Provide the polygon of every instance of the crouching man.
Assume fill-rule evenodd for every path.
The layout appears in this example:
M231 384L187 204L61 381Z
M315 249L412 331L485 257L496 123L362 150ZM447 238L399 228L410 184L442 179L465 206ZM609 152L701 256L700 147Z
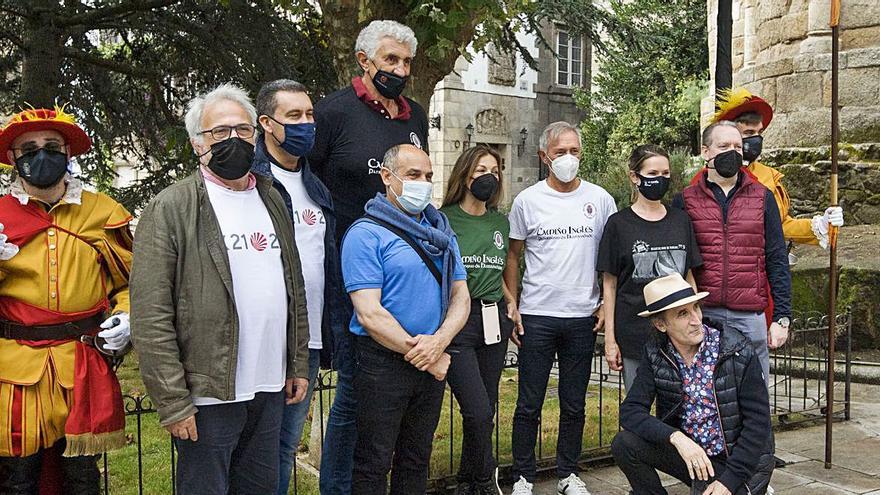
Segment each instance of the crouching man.
M697 292L677 273L653 281L643 289L647 310L638 315L650 318L657 332L646 344L638 375L620 410L621 430L612 443L612 452L617 463L628 479L636 495L666 494L656 470L664 472L691 486L691 494L715 495L746 494L761 495L765 493L772 474L773 462L768 441L771 428L767 390L759 361L748 339L735 329L724 329L708 320L703 321L699 300L707 296L707 292ZM656 400L656 417L651 415L651 405Z

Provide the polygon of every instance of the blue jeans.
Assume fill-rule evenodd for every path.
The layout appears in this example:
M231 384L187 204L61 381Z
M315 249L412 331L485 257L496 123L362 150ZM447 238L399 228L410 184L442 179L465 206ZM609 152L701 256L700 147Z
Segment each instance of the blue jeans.
M278 439L284 401L284 390L276 392L258 392L252 400L199 407L195 417L198 434L198 441L174 439L174 444L177 450L177 493L207 495L246 494L267 494L276 492L278 477Z
M514 481L521 476L533 483L536 476L536 461L535 450L542 409L554 357L558 359L558 392L560 412L556 452L558 477L562 479L578 472L577 462L581 454L583 431L585 423L585 401L596 337L593 329L596 323L596 317L563 318L546 316L521 315L525 334L521 337L522 346L519 352L519 375L517 403L513 420L512 441L513 465L512 472Z
M278 495L286 495L288 492L292 468L297 448L300 442L304 423L310 409L312 394L320 366L320 350L309 349L309 385L304 400L296 404L285 405L281 424L279 456L279 474Z
M337 372L337 381L334 400L327 423L322 452L319 486L321 495L349 495L351 491L353 464L353 454L357 438L356 418L357 406L353 388L353 384L356 366L356 359L354 351L354 335L346 331L337 337L335 356Z

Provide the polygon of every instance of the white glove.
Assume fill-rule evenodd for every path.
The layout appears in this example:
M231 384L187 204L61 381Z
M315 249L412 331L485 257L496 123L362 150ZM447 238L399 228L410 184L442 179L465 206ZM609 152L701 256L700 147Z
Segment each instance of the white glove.
M837 227L844 226L843 209L839 207L830 207L825 210L824 214L813 216L811 223L812 230L819 243L822 248L827 248L828 242L828 227L829 223Z
M129 315L123 311L112 316L103 322L100 326L104 330L96 334L105 340L103 347L105 350L112 351L120 350L126 347L130 340L130 326Z
M0 261L5 261L10 259L16 255L19 251L19 247L17 245L7 242L8 238L4 233L3 235L4 226L0 223Z
M836 207L830 207L826 209L823 216L823 220L826 225L829 223L836 227L840 227L844 225L843 209L837 205Z

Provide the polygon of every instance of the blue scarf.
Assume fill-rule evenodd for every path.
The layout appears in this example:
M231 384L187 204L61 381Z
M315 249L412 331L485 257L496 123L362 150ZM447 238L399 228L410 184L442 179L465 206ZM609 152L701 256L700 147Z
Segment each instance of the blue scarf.
M364 208L367 214L397 227L408 234L432 258L441 257L442 261L441 272L442 277L441 292L441 324L445 317L451 296L451 285L455 263L453 251L451 247L452 240L455 235L445 215L429 204L422 214L431 226L426 226L415 220L388 201L383 194L377 193L376 197L368 201Z

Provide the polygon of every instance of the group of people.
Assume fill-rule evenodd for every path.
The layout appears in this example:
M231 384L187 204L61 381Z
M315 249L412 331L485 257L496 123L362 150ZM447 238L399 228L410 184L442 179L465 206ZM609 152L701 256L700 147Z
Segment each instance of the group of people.
M307 88L287 78L266 83L253 101L244 90L226 83L190 101L184 119L199 169L158 194L142 212L132 237L130 213L104 194L89 192L69 171L69 160L90 150L90 139L63 108L22 111L0 129L0 157L17 168L12 189L0 205L0 493L98 494L97 455L125 444L123 403L113 367L133 343L144 384L177 450L176 491L187 494L288 493L291 469L320 367L336 369L335 395L322 444L321 494L387 494L400 495L425 493L432 445L447 382L461 409L463 428L457 494L501 494L492 443L499 383L509 339L519 347L518 393L512 435L514 495L531 494L536 475L536 441L551 368L558 366L559 423L556 456L559 494L589 494L577 471L585 422L585 402L597 332L603 329L607 365L623 372L627 393L612 451L636 494L665 493L656 470L667 472L707 494L765 493L773 467L768 389L769 349L785 344L791 313L791 284L785 240L824 244L829 226L844 222L839 207L807 220L791 219L780 173L756 161L773 110L757 96L734 91L701 138L706 168L666 206L671 171L667 152L655 145L638 146L629 160L634 203L622 212L603 188L578 177L582 141L579 128L565 122L550 123L540 136L539 157L551 174L515 197L509 216L497 211L505 194L502 159L490 146L466 148L449 174L441 209L435 208L426 113L403 94L418 43L411 29L394 21L373 21L358 36L354 54L363 74L313 107Z

